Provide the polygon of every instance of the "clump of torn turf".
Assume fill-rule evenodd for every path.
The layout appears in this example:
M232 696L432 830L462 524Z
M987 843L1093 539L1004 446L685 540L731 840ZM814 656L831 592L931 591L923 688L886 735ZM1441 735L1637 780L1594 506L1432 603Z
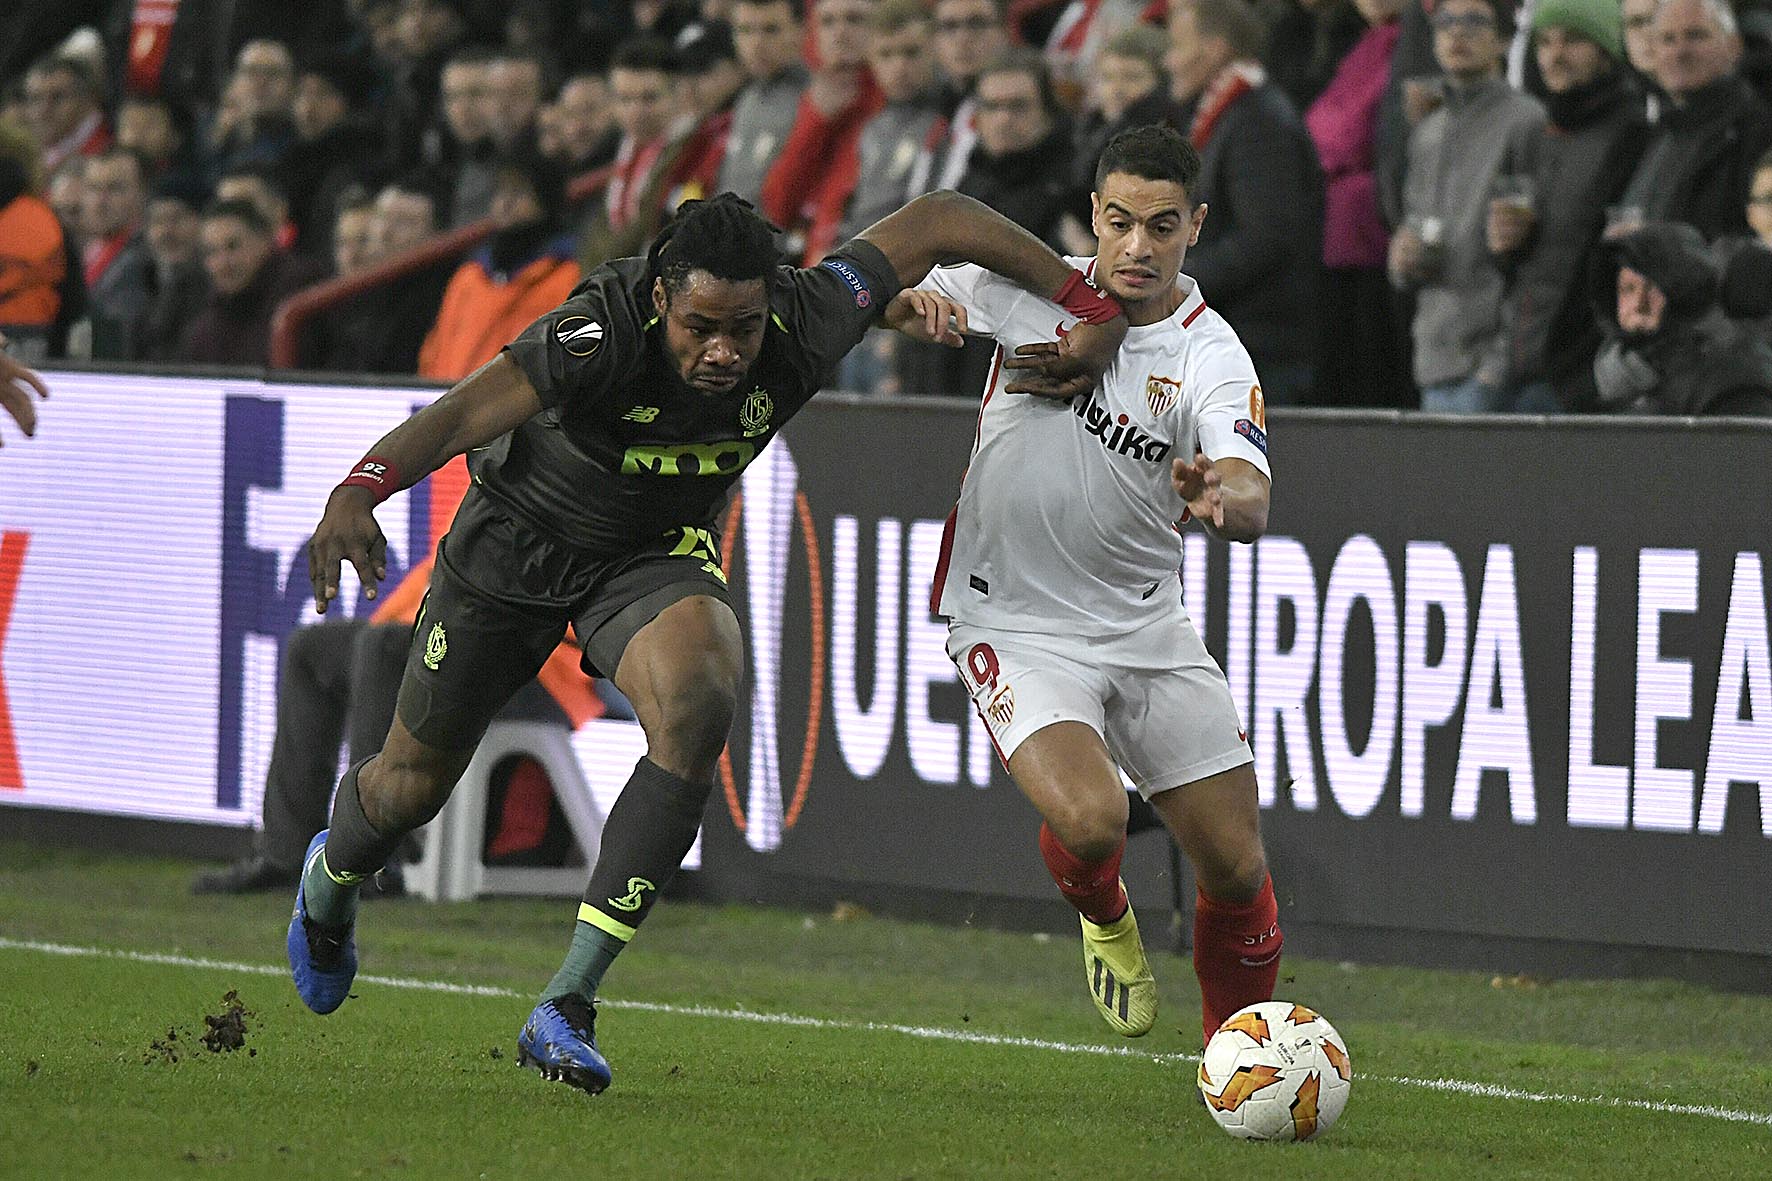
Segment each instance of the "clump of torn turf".
M203 1048L211 1053L230 1053L245 1047L249 1019L256 1016L255 1012L246 1008L237 991L230 989L222 998L221 1011L203 1016L205 1030L198 1039ZM181 1040L181 1030L176 1026L168 1028L165 1035L150 1042L143 1060L145 1066L159 1062L176 1064L191 1052L189 1039ZM256 1049L248 1049L249 1056L256 1056Z
M212 1053L231 1052L244 1048L247 1031L246 1019L257 1015L253 1011L246 1009L236 990L231 989L222 997L223 1009L219 1014L205 1014L204 1021L207 1028L201 1039L204 1047Z

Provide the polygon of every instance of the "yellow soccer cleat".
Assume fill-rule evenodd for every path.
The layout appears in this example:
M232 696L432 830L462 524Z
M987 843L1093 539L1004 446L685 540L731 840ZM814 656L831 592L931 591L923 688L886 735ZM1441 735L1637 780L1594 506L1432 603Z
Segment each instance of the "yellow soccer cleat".
M1110 1026L1125 1037L1137 1037L1148 1033L1155 1023L1158 995L1153 975L1142 945L1133 911L1129 904L1126 913L1118 920L1106 926L1098 925L1085 918L1081 918L1086 976L1095 1006Z

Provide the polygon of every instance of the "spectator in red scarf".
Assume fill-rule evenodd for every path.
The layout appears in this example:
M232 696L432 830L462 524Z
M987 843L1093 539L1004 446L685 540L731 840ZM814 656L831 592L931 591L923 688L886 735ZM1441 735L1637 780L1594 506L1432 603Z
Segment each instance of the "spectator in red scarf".
M41 166L44 175L55 174L73 156L92 156L110 146L114 138L102 110L102 87L90 68L80 59L57 56L38 63L27 72L25 80L25 112L29 126L42 148Z
M760 207L766 216L798 237L806 265L815 265L835 244L838 226L857 181L859 163L857 145L863 127L886 103L867 65L868 32L875 0L819 0L814 13L815 61L810 83L802 96L788 140L764 180Z
M85 233L82 260L93 334L92 355L98 359L128 359L135 355L135 333L149 301L152 265L141 231L147 195L146 164L135 152L115 146L87 160L82 199L82 220Z
M1311 394L1317 357L1322 255L1323 179L1315 148L1291 102L1268 80L1257 59L1266 30L1244 0L1179 0L1171 10L1169 59L1175 123L1202 155L1202 172L1190 195L1210 209L1195 246L1188 251L1187 273L1196 280L1205 300L1229 321L1254 359L1268 405L1298 404Z

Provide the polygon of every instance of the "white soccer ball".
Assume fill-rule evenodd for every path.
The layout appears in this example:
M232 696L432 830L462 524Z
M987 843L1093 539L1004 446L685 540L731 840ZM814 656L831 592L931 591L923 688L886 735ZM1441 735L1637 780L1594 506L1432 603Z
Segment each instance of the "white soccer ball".
M1330 1023L1310 1008L1277 999L1244 1007L1223 1023L1208 1042L1198 1072L1198 1085L1214 1120L1233 1137L1267 1141L1306 1140L1322 1135L1337 1121L1347 1101L1353 1075L1346 1043Z

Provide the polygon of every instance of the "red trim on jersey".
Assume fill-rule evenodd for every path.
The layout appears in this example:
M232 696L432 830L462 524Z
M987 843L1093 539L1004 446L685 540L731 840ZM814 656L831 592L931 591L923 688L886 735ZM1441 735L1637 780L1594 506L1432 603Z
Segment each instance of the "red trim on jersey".
M994 393L1001 368L1004 354L1002 344L995 346L987 388L981 403L978 427L975 431L975 448L982 435L982 412Z
M958 505L957 501L946 518L940 546L937 566L934 574L929 604L930 615L940 615L940 604L950 563L956 527Z
M1194 320L1205 310L1206 304L1202 301L1198 306L1183 319L1182 324L1183 329L1189 327Z
M979 705L974 701L974 709L985 729L989 740L1000 762L1006 771L1008 770L1009 762L988 721Z

